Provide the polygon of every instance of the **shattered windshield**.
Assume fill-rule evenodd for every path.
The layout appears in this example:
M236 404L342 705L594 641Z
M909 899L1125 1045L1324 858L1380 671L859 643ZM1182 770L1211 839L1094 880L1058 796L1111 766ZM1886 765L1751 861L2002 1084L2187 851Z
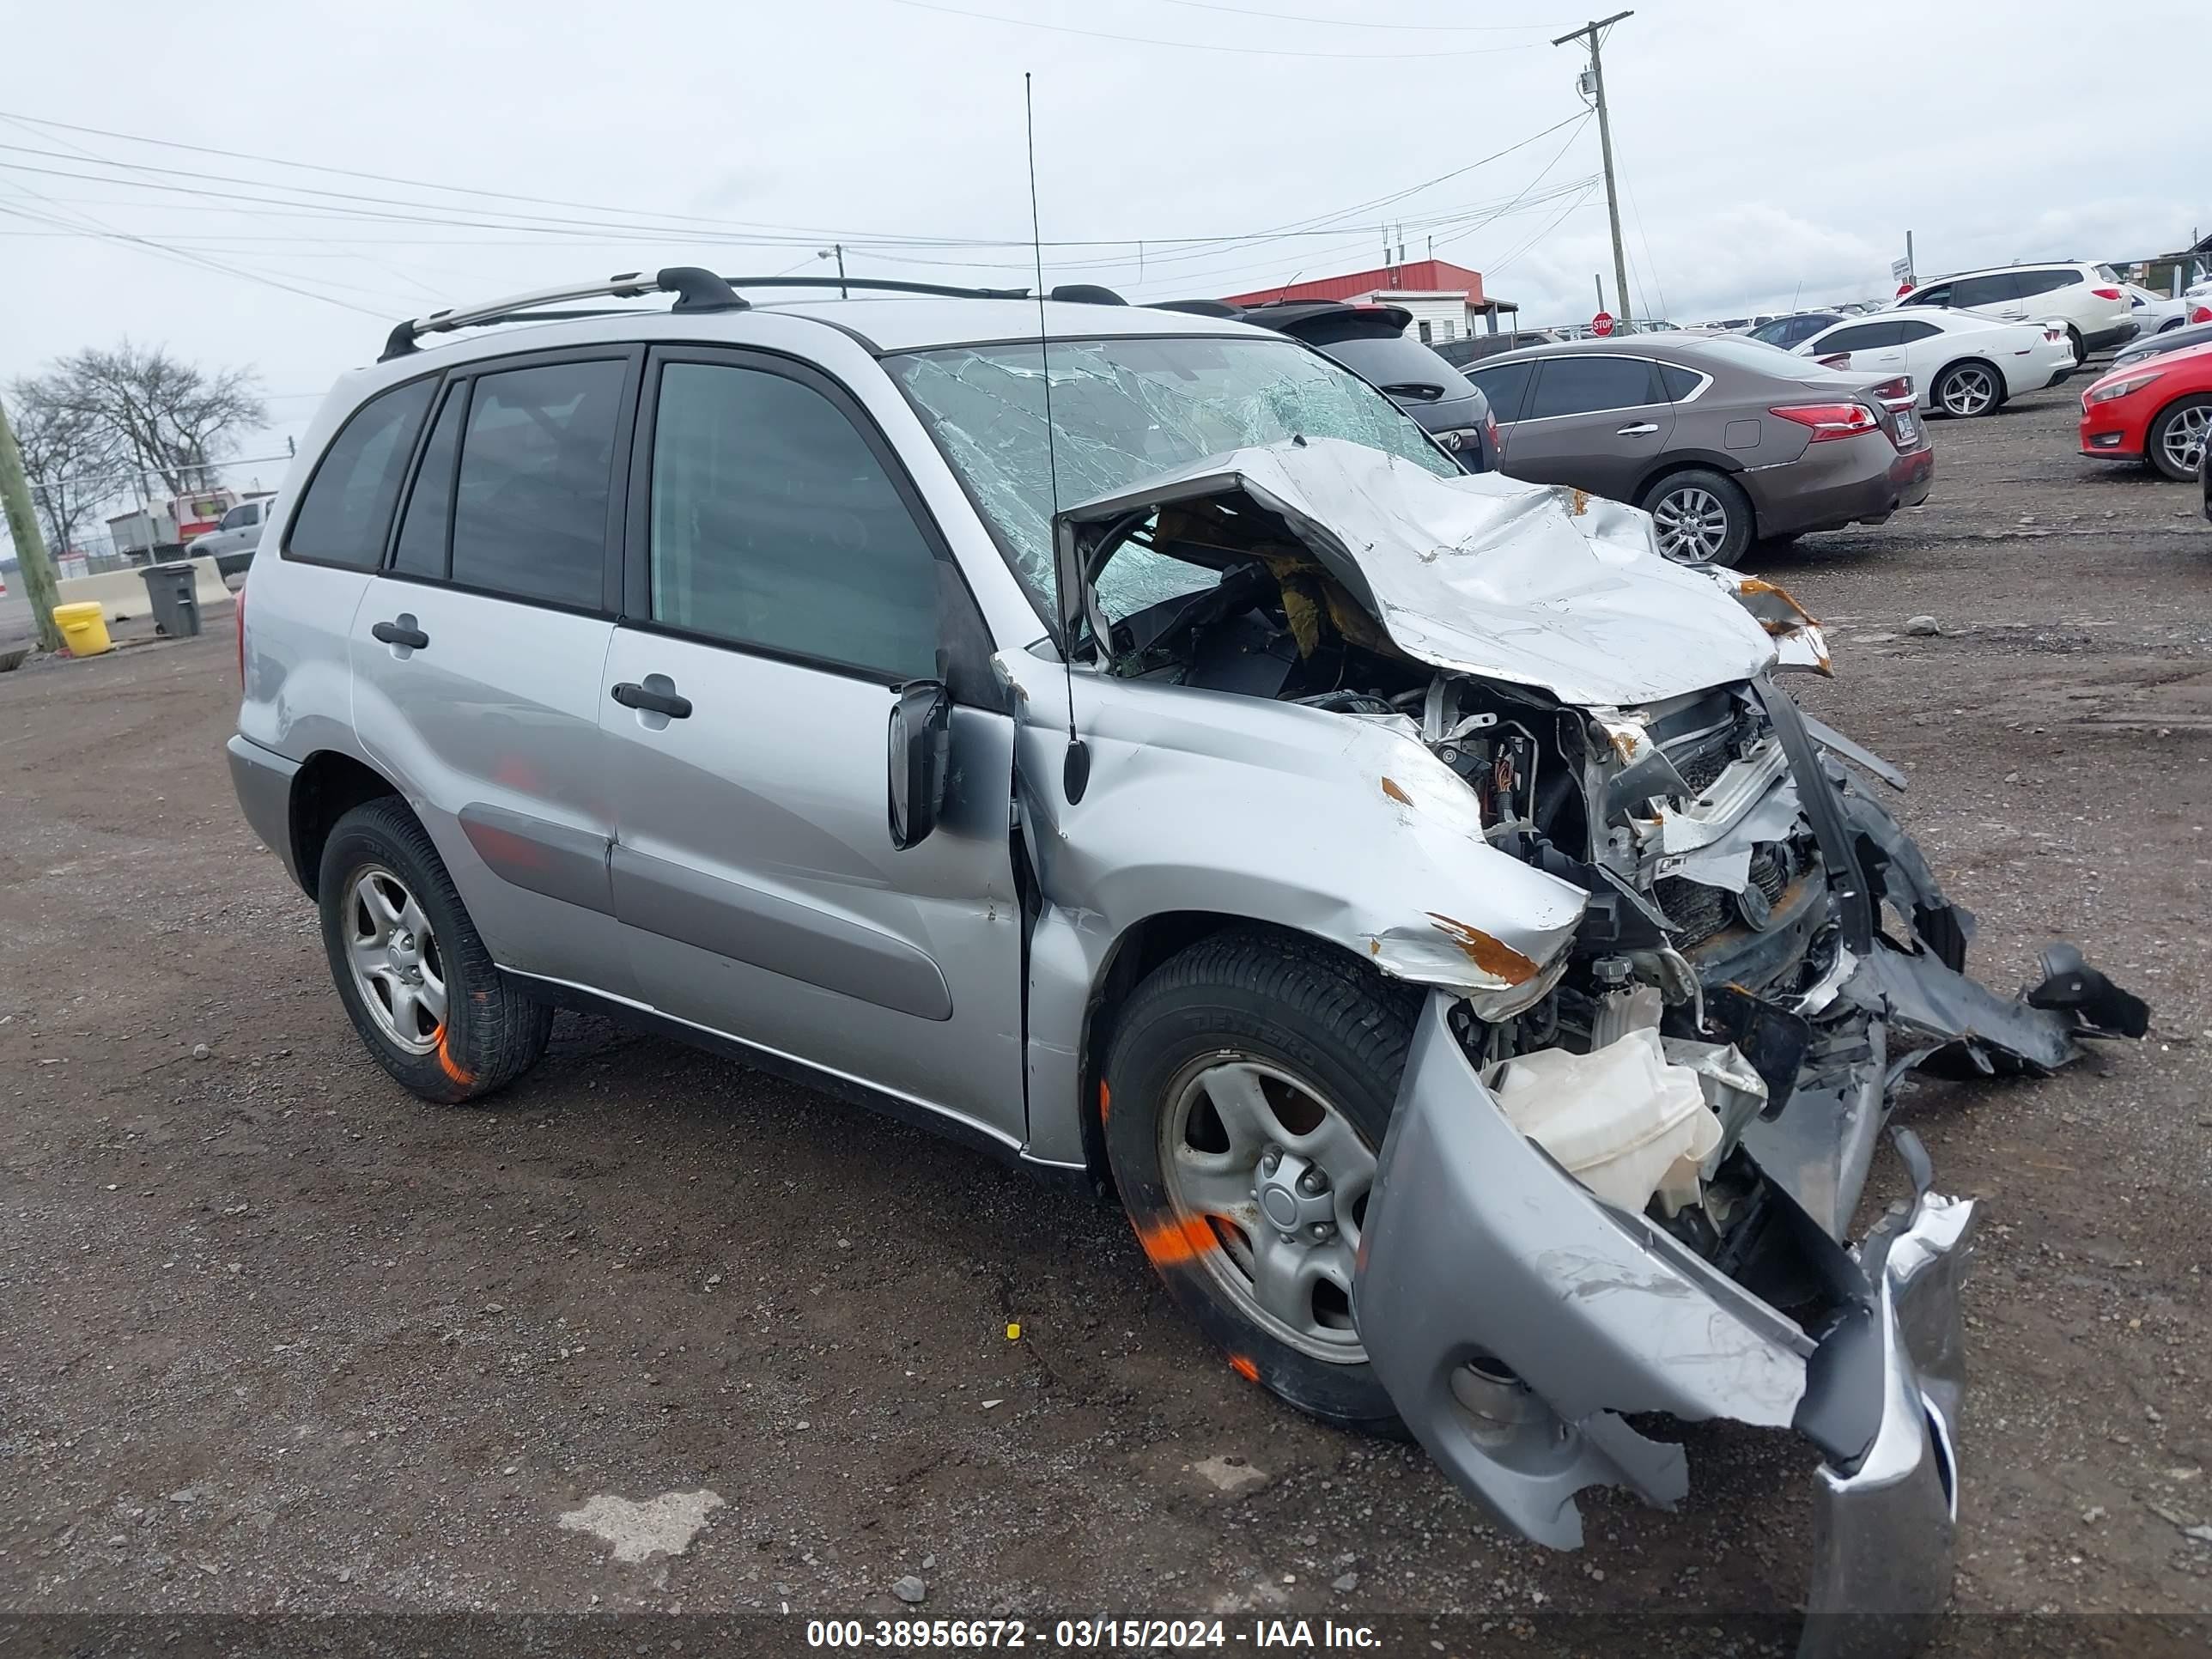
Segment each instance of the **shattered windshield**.
M1442 477L1458 471L1391 402L1330 361L1288 339L1169 337L1050 342L1049 356L1056 454L1047 456L1042 358L1036 341L921 351L885 360L979 506L1042 616L1052 617L1052 466L1056 464L1059 501L1065 506L1105 495L1208 456L1299 435L1347 440L1407 460ZM1100 578L1101 598L1113 616L1215 581L1214 573L1126 545Z

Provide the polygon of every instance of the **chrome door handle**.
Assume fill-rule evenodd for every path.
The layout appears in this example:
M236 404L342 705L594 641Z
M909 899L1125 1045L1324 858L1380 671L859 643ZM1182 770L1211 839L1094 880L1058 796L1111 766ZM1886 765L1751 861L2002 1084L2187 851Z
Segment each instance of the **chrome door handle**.
M1617 435L1644 435L1655 433L1659 429L1656 423L1640 422L1617 428Z

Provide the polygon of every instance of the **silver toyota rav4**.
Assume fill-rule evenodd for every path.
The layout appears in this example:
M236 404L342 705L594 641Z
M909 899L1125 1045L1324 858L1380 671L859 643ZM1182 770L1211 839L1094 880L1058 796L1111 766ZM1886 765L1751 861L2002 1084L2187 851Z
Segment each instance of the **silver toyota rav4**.
M1972 925L1872 792L1893 769L1800 712L1772 677L1828 666L1818 626L1776 587L1657 556L1647 515L1577 493L1466 475L1375 388L1293 340L1231 322L1120 305L1098 289L1049 301L939 289L795 301L775 285L677 268L401 324L377 365L343 378L316 420L246 586L233 775L246 817L317 905L337 990L368 1050L417 1095L460 1103L510 1083L540 1055L556 1005L605 1007L1117 1196L1170 1291L1240 1374L1333 1423L1408 1428L1467 1491L1534 1540L1577 1545L1578 1490L1612 1482L1667 1507L1687 1490L1685 1450L1631 1419L1727 1419L1798 1432L1820 1454L1808 1649L1896 1644L1948 1594L1962 1367L1958 1309L1975 1206L1936 1193L1917 1141L1896 1138L1915 1195L1853 1236L1853 1217L1899 1079L1912 1067L2039 1074L2071 1059L2083 1034L2142 1033L2145 1010L2062 945L2017 1000L1964 976ZM662 292L672 309L545 310Z

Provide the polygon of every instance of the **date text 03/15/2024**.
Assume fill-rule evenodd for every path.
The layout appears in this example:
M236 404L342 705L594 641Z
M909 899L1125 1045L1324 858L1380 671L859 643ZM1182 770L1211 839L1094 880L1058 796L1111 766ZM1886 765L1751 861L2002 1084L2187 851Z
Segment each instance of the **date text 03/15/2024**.
M1381 1646L1381 1636L1370 1626L1325 1620L1257 1619L1241 1627L1220 1620L1152 1620L1099 1617L1031 1624L1021 1620L905 1619L892 1620L830 1620L807 1621L807 1645L818 1648L942 1649L1037 1648L1085 1650L1174 1650L1225 1647L1233 1644L1259 1650L1374 1650Z

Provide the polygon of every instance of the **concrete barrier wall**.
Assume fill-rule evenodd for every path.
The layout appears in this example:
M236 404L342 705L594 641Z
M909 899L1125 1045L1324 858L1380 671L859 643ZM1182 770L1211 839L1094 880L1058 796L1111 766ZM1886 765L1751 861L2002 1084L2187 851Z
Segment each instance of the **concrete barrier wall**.
M152 612L146 586L137 568L61 580L57 584L59 605L94 601L101 605L104 620L112 622L146 617ZM212 557L198 557L189 561L194 570L194 592L204 612L210 606L231 597Z

